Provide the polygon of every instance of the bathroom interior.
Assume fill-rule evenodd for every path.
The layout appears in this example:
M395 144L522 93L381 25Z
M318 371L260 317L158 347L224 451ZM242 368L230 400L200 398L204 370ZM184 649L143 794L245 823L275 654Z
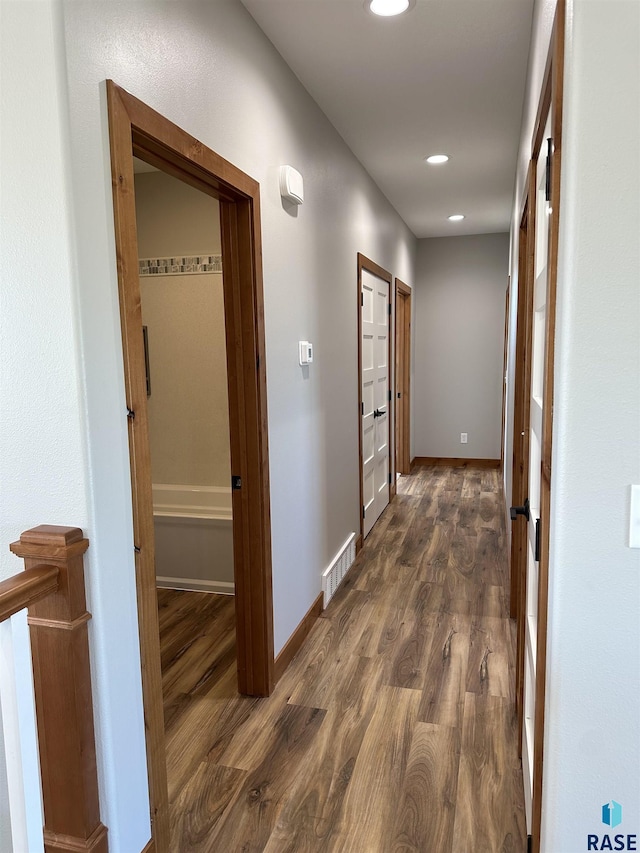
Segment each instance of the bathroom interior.
M237 694L229 420L219 203L216 199L134 157L136 209L142 319L144 328L160 641L170 797L179 780L173 778L171 758L186 726L185 715L194 712L198 698Z

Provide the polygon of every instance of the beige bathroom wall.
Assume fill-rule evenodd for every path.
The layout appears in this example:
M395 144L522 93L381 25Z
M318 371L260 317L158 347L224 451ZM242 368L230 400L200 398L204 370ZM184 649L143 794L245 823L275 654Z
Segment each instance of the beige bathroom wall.
M143 321L148 330L151 394L148 399L153 483L228 486L230 478L229 431L222 273L208 272L177 275L150 274L140 276ZM136 198L139 258L168 258L215 255L220 253L219 206L216 200L161 172L136 174Z
M166 257L179 255L220 254L221 247L219 204L217 200L160 171L137 173L135 179L139 258Z

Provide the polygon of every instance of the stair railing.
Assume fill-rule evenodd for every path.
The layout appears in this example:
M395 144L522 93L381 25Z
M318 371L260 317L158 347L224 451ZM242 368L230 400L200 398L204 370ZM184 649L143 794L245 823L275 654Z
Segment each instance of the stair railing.
M86 609L83 557L89 543L79 528L42 525L25 532L10 547L13 553L24 559L24 571L0 583L0 622L27 607L32 654L34 687L44 813L44 846L46 853L68 853L82 851L93 853L108 853L107 830L100 820L87 622L92 618Z

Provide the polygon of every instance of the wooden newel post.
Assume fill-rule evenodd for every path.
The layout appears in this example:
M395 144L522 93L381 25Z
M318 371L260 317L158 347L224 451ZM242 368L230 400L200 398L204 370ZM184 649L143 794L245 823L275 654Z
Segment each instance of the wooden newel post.
M24 532L19 541L10 546L13 553L25 560L25 570L43 564L54 565L60 570L58 591L28 607L32 651L34 683L45 822L44 839L46 853L68 853L82 851L108 853L107 830L100 821L87 623L91 617L86 609L83 557L89 543L79 528L43 525Z

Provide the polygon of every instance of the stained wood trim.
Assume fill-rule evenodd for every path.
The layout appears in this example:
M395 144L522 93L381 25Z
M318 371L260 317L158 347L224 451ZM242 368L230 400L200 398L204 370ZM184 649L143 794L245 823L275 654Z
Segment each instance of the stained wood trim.
M547 325L545 347L541 481L541 542L539 567L535 721L532 820L532 853L541 853L541 838L547 660L549 560L549 531L551 515L551 495L555 341L557 276L561 195L562 126L566 0L558 0L553 29L548 63L551 67L550 80L546 85L543 101L548 97L551 114L551 132L553 140L553 152L551 162L550 203L552 212L549 218L549 235L546 313ZM544 127L544 112L540 110L540 120L534 143L539 152L543 134L540 130L540 124Z
M29 622L44 815L44 845L47 853L70 853L81 850L96 853L107 853L107 828L101 823L97 775L92 692L87 622L90 617L86 610L83 556L89 544L80 529L42 525L22 534L21 539L10 546L12 552L25 560L25 576L47 580L50 591L46 597L31 600L29 606ZM54 565L39 566L42 554ZM38 556L31 555L35 545Z
M504 481L503 483L502 495L503 497L503 504L504 518L505 532L508 528L511 523L510 514L510 508L506 500L506 494L504 488Z
M393 277L388 271L361 253L358 253L357 257L358 259L358 271L365 269L379 278L388 282L391 288Z
M522 506L529 493L530 407L532 369L532 327L534 292L535 264L536 180L535 162L531 161L529 166L525 206L519 232L518 296L515 369L514 420L512 483L512 504ZM509 519L512 529L510 560L510 615L517 620L516 685L516 702L519 724L518 740L519 754L522 755L524 711L524 686L526 607L526 584L528 533L526 525L521 518L514 524Z
M79 843L76 837L64 835L59 833L53 833L45 829L43 833L45 853L108 853L107 838L106 830L102 825L93 833L91 837Z
M552 100L554 51L555 25L558 14L556 10L556 18L554 22L554 29L550 44L550 49L547 56L541 91L541 96L539 101L531 147L531 159L535 160L539 153L543 143L544 131ZM565 1L559 0L559 3Z
M412 463L412 467L431 466L464 467L468 467L492 469L500 469L500 459L494 459L453 458L441 457L415 457Z
M57 591L59 584L59 570L56 566L40 565L0 582L0 622L4 621L16 613L48 595Z
M362 535L358 535L355 542L355 549L356 557L362 549L363 545L363 540Z
M310 632L316 620L323 611L323 604L324 594L320 593L276 658L275 663L276 680L278 680L284 673L288 666L302 646Z
M410 455L410 428L411 424L410 411L411 391L410 387L411 365L411 304L412 292L410 287L396 277L395 282L395 311L396 325L395 350L396 356L395 443L397 447L396 470L403 474L409 474L411 470ZM402 396L399 401L397 395L399 390Z
M150 839L149 841L142 850L141 853L155 853L155 845L153 839Z
M392 274L361 253L357 253L357 280L358 372L358 431L359 453L359 505L360 535L364 542L364 520L362 514L363 500L363 460L362 437L362 352L362 324L361 309L362 271L366 270L389 284L389 299L391 305ZM390 317L388 339L388 398L391 393L392 385L392 374L394 361L392 343L393 334L392 323L393 317ZM391 417L389 413L389 451L388 470L394 472L394 431L391 424ZM392 490L394 483L392 478L389 497L391 501L395 494ZM388 405L388 413L392 411L393 407Z
M510 302L510 298L511 280L510 275L506 289L503 352L502 391L501 439L500 446L501 457L500 458L500 470L504 471L504 450L506 423L506 412L507 390L506 377L508 357L508 341Z
M128 420L136 562L136 580L153 840L158 853L169 851L168 805L154 553L154 539L147 404L138 269L133 154L157 164L170 173L220 200L221 235L225 267L224 288L232 473L241 477L242 488L233 492L233 528L239 692L267 697L274 686L273 624L266 379L259 184L190 135L109 80L107 84L115 232L127 409L135 415Z

